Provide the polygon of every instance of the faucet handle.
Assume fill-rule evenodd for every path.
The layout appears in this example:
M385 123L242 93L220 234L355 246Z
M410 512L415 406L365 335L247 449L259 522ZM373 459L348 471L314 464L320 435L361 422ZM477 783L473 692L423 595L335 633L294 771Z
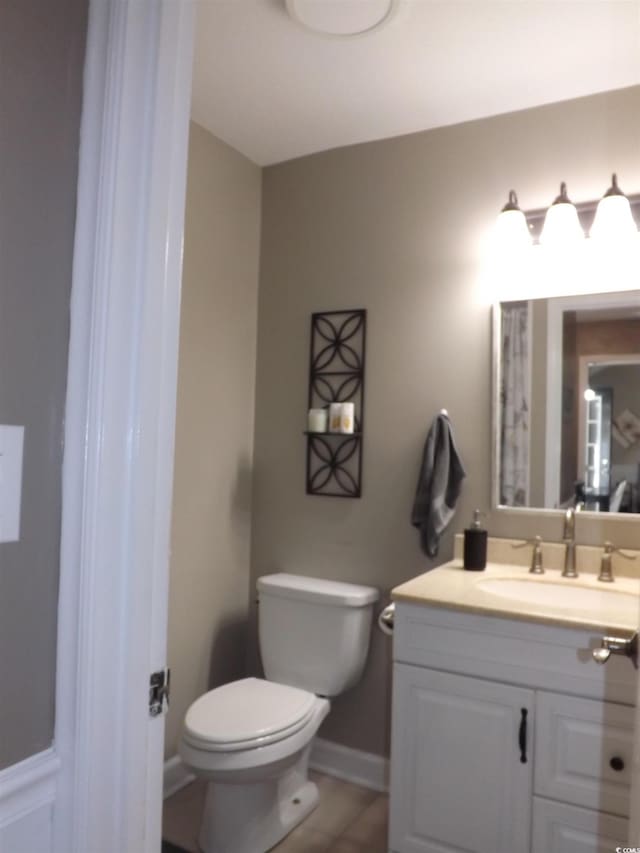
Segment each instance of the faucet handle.
M526 540L520 543L514 544L513 543L512 548L517 549L525 547L528 545L533 545L532 558L529 573L534 574L544 574L544 569L542 563L542 541L540 536L536 536L532 539Z
M636 555L628 554L622 550L614 547L613 543L609 541L605 541L604 546L604 551L601 560L601 565L598 580L602 582L614 582L612 567L612 556L615 552L625 559L630 560L636 560Z
M624 558L630 560L635 560L637 555L629 554L619 548L617 548L609 541L605 541L604 545L605 553L611 554L616 553L620 554Z

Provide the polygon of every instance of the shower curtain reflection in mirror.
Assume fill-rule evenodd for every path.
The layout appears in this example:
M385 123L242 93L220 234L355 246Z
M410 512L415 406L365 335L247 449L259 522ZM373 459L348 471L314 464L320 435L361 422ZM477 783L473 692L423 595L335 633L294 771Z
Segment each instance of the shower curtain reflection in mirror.
M506 506L527 506L529 502L529 446L530 400L531 393L530 380L529 314L527 302L502 304L501 377L500 399L501 409L500 503Z

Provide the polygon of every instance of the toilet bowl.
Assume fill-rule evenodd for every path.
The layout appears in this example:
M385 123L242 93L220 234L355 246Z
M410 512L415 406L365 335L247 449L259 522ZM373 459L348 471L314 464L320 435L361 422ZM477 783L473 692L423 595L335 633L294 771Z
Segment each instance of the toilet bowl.
M329 701L304 690L255 678L248 678L214 689L198 699L187 713L180 751L184 763L209 783L198 844L205 853L261 853L276 844L313 810L318 800L317 786L307 778L308 760L312 740L330 707Z
M205 805L198 841L203 853L267 853L315 808L319 797L317 786L308 779L308 764L313 738L330 709L329 696L339 695L359 681L368 651L373 605L379 594L375 588L280 573L258 578L260 648L266 679L247 678L213 689L195 701L186 713L179 751L185 765L208 783Z

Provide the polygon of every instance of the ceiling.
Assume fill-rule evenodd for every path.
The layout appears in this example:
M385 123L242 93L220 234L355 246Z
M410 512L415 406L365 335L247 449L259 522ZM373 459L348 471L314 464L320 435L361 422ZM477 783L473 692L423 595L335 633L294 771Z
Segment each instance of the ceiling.
M397 11L385 26L359 38L338 38L316 35L288 16L284 0L199 0L192 108L193 119L258 164L267 165L335 147L389 137L640 84L640 0L400 0ZM336 4L341 0L317 0Z

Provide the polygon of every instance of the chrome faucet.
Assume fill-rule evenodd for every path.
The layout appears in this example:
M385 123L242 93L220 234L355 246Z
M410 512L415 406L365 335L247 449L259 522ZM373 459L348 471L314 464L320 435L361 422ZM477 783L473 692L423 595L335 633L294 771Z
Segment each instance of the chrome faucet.
M564 520L563 541L565 545L565 555L564 568L561 577L574 578L578 577L575 566L575 510L571 507L566 510Z

